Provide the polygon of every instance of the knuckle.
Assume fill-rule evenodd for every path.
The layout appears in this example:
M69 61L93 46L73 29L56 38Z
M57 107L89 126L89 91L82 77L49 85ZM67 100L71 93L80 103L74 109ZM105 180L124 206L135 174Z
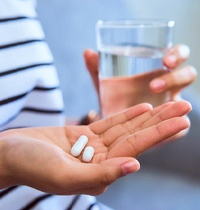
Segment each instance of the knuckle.
M104 173L101 180L101 187L106 187L113 183L118 177L119 177L117 173L115 172L110 168L110 170L108 167L108 170L104 172Z
M172 72L171 76L171 80L173 80L176 85L177 83L177 86L182 85L186 85L191 83L195 80L197 76L197 72L195 68L191 66L187 65L189 66L186 66L177 70L177 71Z
M190 49L187 45L183 44L179 44L177 47L178 52L179 56L183 59L187 59L189 57L190 53Z
M186 66L186 67L188 70L188 74L189 78L194 79L192 80L196 79L197 75L198 74L196 69L192 66Z
M197 72L195 68L191 66L187 65L189 66L185 66L182 72L181 71L179 75L176 75L180 77L178 78L183 80L181 81L184 81L185 86L186 85L191 83L195 80L197 76Z
M137 134L137 131L136 134L135 132L131 138L127 138L127 141L130 145L132 149L131 150L134 158L135 157L136 157L140 154L141 150L140 152L139 148L136 143L138 138L139 138ZM132 140L135 139L135 141Z

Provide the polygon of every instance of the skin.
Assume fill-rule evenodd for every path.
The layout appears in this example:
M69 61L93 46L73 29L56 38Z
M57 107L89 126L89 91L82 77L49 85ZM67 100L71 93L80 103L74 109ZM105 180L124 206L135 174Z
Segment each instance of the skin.
M149 83L149 89L154 93L162 93L170 91L170 100L175 101L182 100L181 95L181 91L186 87L193 83L197 77L197 72L195 68L189 65L183 66L181 65L190 57L190 50L188 46L181 44L179 44L170 49L163 59L163 63L166 67L166 68L170 70L169 73L165 74L164 75L154 79ZM94 51L90 49L86 49L83 54L85 62L86 67L93 81L94 86L98 95L99 93L98 66L98 54ZM170 140L182 137L188 133L188 128L169 139ZM130 100L130 97L127 99L127 104L132 104L128 100ZM87 120L91 122L97 118L89 119Z
M170 102L153 109L150 104L141 104L130 108L122 112L107 118L94 122L87 126L46 127L40 128L31 128L10 130L0 133L0 189L15 185L25 185L50 193L63 195L78 194L84 194L97 195L103 193L110 184L121 177L139 170L139 163L135 158L146 150L183 131L189 128L190 123L185 116L191 109L191 105L185 101L178 102ZM151 90L155 92L160 92L170 90L174 99L178 98L181 89L193 82L196 77L196 72L193 67L188 66L172 71L164 76L151 81L150 86ZM71 157L70 152L71 148L77 139L82 134L87 135L89 139L88 145L94 147L95 151L94 157L90 163L86 163L82 162L82 154L77 158ZM98 57L96 53L90 50L86 50L84 54L86 64L93 80L98 93ZM188 58L189 54L181 54L179 47L169 52L173 57L167 56L162 60L170 69L178 66Z
M63 195L78 194L84 194L97 195L103 193L109 185L119 178L139 170L139 163L135 158L140 154L157 144L183 130L189 127L190 123L184 116L191 111L191 106L189 102L183 101L178 102L169 102L153 109L150 104L140 104L104 119L97 121L86 126L45 127L18 129L5 131L0 133L0 188L16 185L25 185L50 193ZM89 139L87 146L92 146L95 150L94 157L90 163L86 163L82 162L82 154L76 158L70 155L71 148L80 135L87 135Z
M187 86L194 82L197 76L197 72L195 68L191 66L187 65L188 66L180 66L189 58L190 52L188 46L182 44L174 46L172 49L171 48L168 52L164 57L163 59L163 63L167 68L171 70L169 73L162 76L158 78L156 78L150 82L149 87L153 93L158 93L167 91L171 91L171 100L181 99L180 98L180 94L182 89ZM88 72L89 72L92 79L95 87L98 93L98 54L94 51L90 49L86 49L83 54L85 62Z

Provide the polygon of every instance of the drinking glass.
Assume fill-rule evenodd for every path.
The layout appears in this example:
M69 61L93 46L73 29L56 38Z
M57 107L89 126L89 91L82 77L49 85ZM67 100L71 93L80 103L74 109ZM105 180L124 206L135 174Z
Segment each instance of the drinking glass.
M150 91L149 84L151 80L168 72L165 66L163 66L162 59L165 54L173 44L173 35L174 21L158 20L121 20L119 21L97 21L96 28L97 46L99 53L99 98L101 113L102 117L110 115L134 105L144 102L150 103L154 106L157 106L169 100L170 97L169 92L161 93L154 93Z

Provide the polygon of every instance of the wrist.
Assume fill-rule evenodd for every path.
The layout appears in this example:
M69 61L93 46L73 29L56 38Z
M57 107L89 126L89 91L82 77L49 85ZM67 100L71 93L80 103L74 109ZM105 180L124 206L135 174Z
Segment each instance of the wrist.
M9 140L5 137L7 136L6 133L8 132L1 132L0 135L0 189L1 189L14 185L14 180L10 173L9 172L9 166L7 158L8 155L7 154L9 147Z

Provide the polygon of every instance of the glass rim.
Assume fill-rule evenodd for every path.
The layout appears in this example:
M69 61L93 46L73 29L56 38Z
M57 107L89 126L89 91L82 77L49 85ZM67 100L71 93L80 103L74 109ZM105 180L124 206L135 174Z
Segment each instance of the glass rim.
M149 28L158 27L167 27L169 28L174 26L175 25L175 21L171 20L157 19L127 19L123 20L99 20L96 24L97 27L100 28L138 28L151 27Z

